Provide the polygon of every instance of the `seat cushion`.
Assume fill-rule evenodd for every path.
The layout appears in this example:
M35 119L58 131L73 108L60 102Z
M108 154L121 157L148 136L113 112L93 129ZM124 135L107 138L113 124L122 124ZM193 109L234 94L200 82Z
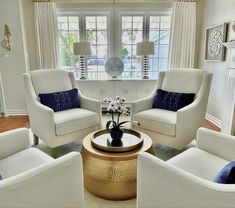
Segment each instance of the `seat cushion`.
M41 151L35 148L29 148L15 154L0 160L0 166L1 174L3 179L16 175L31 169L43 164L51 162L54 160L53 158Z
M229 161L225 160L214 155L197 148L191 148L178 155L167 161L167 163L169 163L192 174L205 179L207 180L214 181L214 179L218 173L225 165L229 163Z
M141 128L145 128L163 134L171 136L175 136L176 132L176 117L177 113L173 111L171 111L155 108L157 109L151 109L140 112L135 114L133 118L134 118L134 120L139 122Z
M80 108L74 108L76 109L72 109L56 112L54 113L54 117L56 128L56 134L59 135L63 135L77 131L94 126L98 124L98 114L92 111Z

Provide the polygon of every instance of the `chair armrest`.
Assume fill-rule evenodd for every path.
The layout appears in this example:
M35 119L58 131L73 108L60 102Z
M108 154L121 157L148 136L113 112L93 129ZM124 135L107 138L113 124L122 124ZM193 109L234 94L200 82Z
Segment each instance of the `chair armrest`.
M211 153L220 157L226 160L231 161L235 160L235 136L228 135L223 133L214 131L204 128L199 128L197 132L197 144L196 142L197 148L198 148Z
M30 147L30 143L29 130L25 128L21 128L13 130L12 130L2 133L0 133L0 160L6 157L16 153L20 151Z
M52 109L46 106L41 104L40 102L36 101L37 102L32 102L28 107L29 114L31 127L34 134L35 134L39 137L42 137L44 140L48 138L48 139L52 139L49 137L54 137L55 135L55 129L54 112Z
M137 100L131 103L131 116L132 116L137 113L145 110L150 109L152 108L154 96L151 96L149 97Z
M235 199L233 196L235 192L235 185L231 185L219 184L200 178L159 159L156 157L147 153L141 153L138 158L137 169L137 207L149 207L147 208L156 207L179 207L183 208L196 207L234 207Z
M30 170L13 177L8 178L0 181L0 207L27 207L34 208L38 207L42 208L59 207L63 208L70 207L82 207L83 205L84 192L83 185L83 178L82 159L80 153L72 152L55 160L52 162L42 165Z
M99 121L100 129L102 124L101 120L101 116L102 112L101 102L98 100L91 98L85 97L84 95L80 94L80 96L81 108L82 108L93 111L97 113L99 117Z

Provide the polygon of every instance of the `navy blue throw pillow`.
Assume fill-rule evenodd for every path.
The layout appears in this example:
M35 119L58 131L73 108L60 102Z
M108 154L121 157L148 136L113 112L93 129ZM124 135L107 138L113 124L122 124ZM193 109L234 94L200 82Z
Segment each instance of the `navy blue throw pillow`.
M158 108L172 111L176 111L190 104L194 101L195 94L193 93L182 93L165 91L161 89L158 89L154 97L153 106L151 107L156 108Z
M224 166L224 167L217 175L214 180L214 182L218 183L227 184L235 184L235 161L234 161Z
M62 111L68 109L76 108L80 108L80 99L78 93L78 89L72 89L70 90L58 92L48 93L43 93L39 94L40 100L41 103L53 109L55 111L53 112Z

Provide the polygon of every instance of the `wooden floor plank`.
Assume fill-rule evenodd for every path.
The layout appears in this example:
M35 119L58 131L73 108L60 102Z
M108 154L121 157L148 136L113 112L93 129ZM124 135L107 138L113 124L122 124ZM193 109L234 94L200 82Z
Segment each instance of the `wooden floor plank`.
M9 116L5 117L0 117L0 132L8 131L9 130L24 127L28 128L30 127L29 120L28 116ZM204 123L204 127L207 128L217 131L220 131L220 128L219 128L207 120L205 120Z

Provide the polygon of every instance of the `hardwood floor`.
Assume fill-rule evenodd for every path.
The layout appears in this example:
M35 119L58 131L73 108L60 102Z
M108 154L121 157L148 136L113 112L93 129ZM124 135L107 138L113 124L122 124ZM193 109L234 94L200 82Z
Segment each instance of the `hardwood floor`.
M6 117L0 117L0 132L4 132L10 130L23 127L29 128L30 127L29 123L29 119L28 116L8 116Z
M8 131L9 130L18 128L23 127L29 128L30 127L29 120L28 116L8 116L6 117L0 117L0 132ZM217 131L220 131L220 128L219 128L210 122L206 120L204 122L204 127Z

